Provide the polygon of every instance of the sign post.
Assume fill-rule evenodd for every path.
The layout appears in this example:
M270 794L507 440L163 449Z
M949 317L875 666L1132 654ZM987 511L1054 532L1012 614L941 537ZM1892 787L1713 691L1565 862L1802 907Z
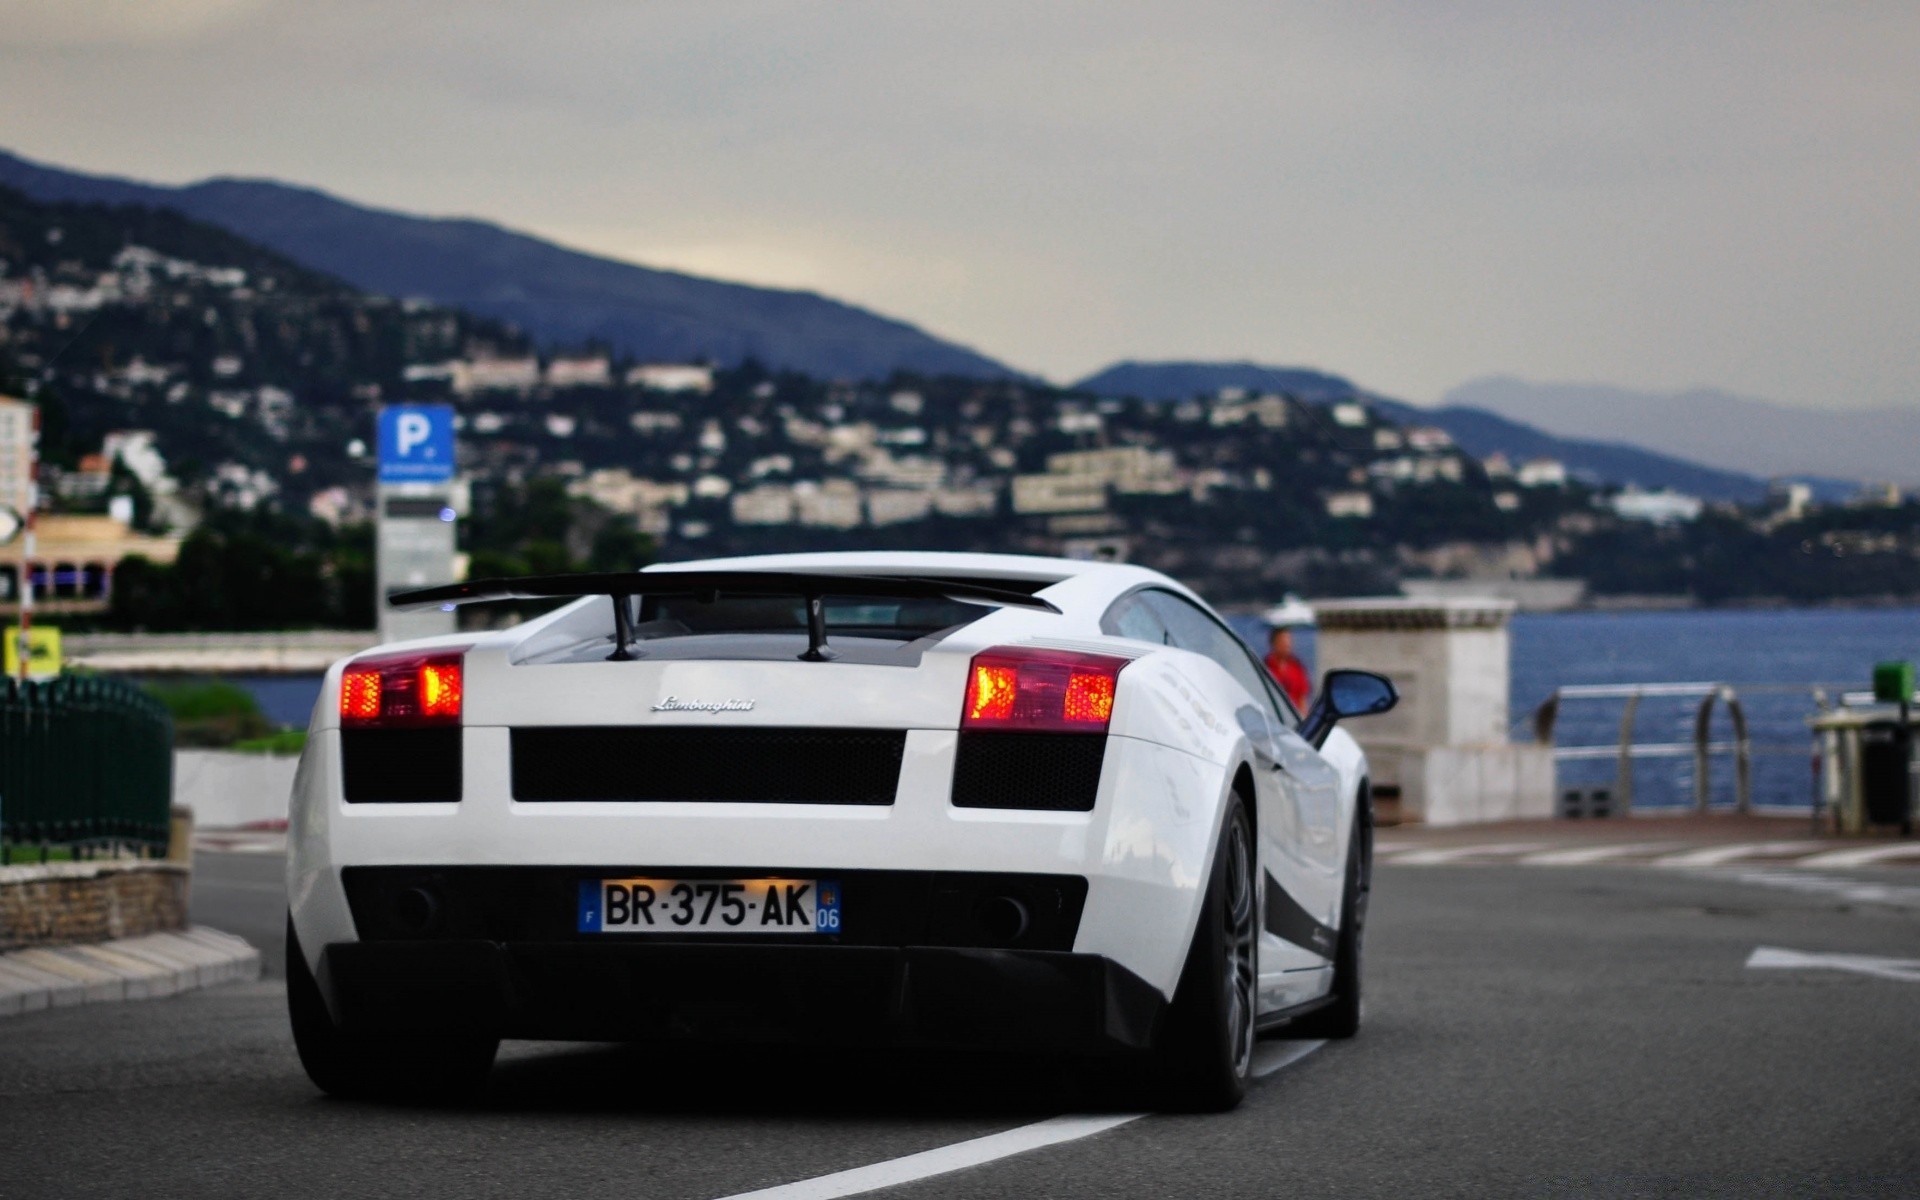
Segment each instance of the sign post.
M22 544L19 578L19 623L9 640L7 661L17 665L18 678L24 683L29 677L29 666L32 661L32 611L34 595L33 574L36 554L35 517L39 502L39 462L40 412L37 404L32 412L28 444L29 457L26 508L21 526L24 536ZM14 674L14 669L10 668L7 673Z
M457 629L452 611L395 612L385 603L389 591L453 582L456 514L450 487L455 467L454 412L448 405L398 405L381 408L378 425L379 461L378 511L376 529L376 613L381 642L449 634Z

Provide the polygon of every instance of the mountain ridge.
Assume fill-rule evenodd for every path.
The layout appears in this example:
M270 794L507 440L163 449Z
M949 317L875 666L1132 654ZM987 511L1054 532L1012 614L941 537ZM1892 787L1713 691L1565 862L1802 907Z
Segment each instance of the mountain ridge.
M813 292L766 288L641 266L562 246L479 218L419 216L350 202L315 187L222 176L176 187L65 170L0 150L0 182L39 200L160 206L226 229L365 291L399 297L417 297L512 323L548 345L598 341L641 359L741 362L750 359L826 377L883 378L897 370L999 379L1022 377L1015 369L900 320Z
M1812 410L1705 387L1672 392L1647 392L1605 384L1528 381L1506 374L1475 379L1448 391L1441 404L1464 405L1522 422L1561 437L1615 441L1644 446L1656 442L1663 451L1712 467L1765 476L1830 476L1854 481L1887 480L1903 484L1920 483L1920 462L1915 461L1913 448L1920 445L1920 412L1890 408L1859 410Z
M1496 450L1517 461L1541 457L1560 459L1574 472L1618 484L1632 484L1648 489L1671 488L1713 499L1752 501L1766 492L1764 480L1743 472L1715 468L1625 443L1561 437L1497 413L1466 405L1426 407L1369 392L1341 376L1309 368L1270 366L1244 361L1222 363L1199 361L1142 362L1132 360L1112 365L1072 385L1074 390L1130 396L1144 400L1171 401L1214 392L1223 387L1286 391L1321 404L1350 398L1364 401L1398 423L1435 426L1446 431L1465 451L1482 459ZM1298 390L1303 379L1311 390Z

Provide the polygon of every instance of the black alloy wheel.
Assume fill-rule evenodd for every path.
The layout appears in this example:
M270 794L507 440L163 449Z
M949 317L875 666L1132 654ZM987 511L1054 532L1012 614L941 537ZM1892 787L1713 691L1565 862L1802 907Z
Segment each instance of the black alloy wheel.
M1250 1082L1256 1023L1258 909L1253 835L1244 800L1236 796L1224 823L1197 928L1159 1047L1159 1064L1173 1107L1197 1111L1221 1111L1232 1108L1243 1098Z

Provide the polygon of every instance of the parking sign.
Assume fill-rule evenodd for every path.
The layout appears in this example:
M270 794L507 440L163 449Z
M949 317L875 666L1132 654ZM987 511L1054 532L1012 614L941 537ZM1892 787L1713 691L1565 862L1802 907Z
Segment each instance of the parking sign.
M379 479L381 483L444 482L454 474L454 410L448 405L401 405L384 407L380 411L378 427L379 457Z

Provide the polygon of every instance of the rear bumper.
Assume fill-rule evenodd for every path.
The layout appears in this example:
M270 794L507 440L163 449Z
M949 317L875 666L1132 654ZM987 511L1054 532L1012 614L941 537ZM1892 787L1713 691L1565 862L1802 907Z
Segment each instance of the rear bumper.
M324 949L318 978L336 1022L349 1031L369 1033L474 1033L510 1038L573 1040L697 1040L1034 1049L1097 1053L1148 1047L1166 1002L1155 988L1118 964L1096 955L972 948L527 942L433 939L334 943Z

